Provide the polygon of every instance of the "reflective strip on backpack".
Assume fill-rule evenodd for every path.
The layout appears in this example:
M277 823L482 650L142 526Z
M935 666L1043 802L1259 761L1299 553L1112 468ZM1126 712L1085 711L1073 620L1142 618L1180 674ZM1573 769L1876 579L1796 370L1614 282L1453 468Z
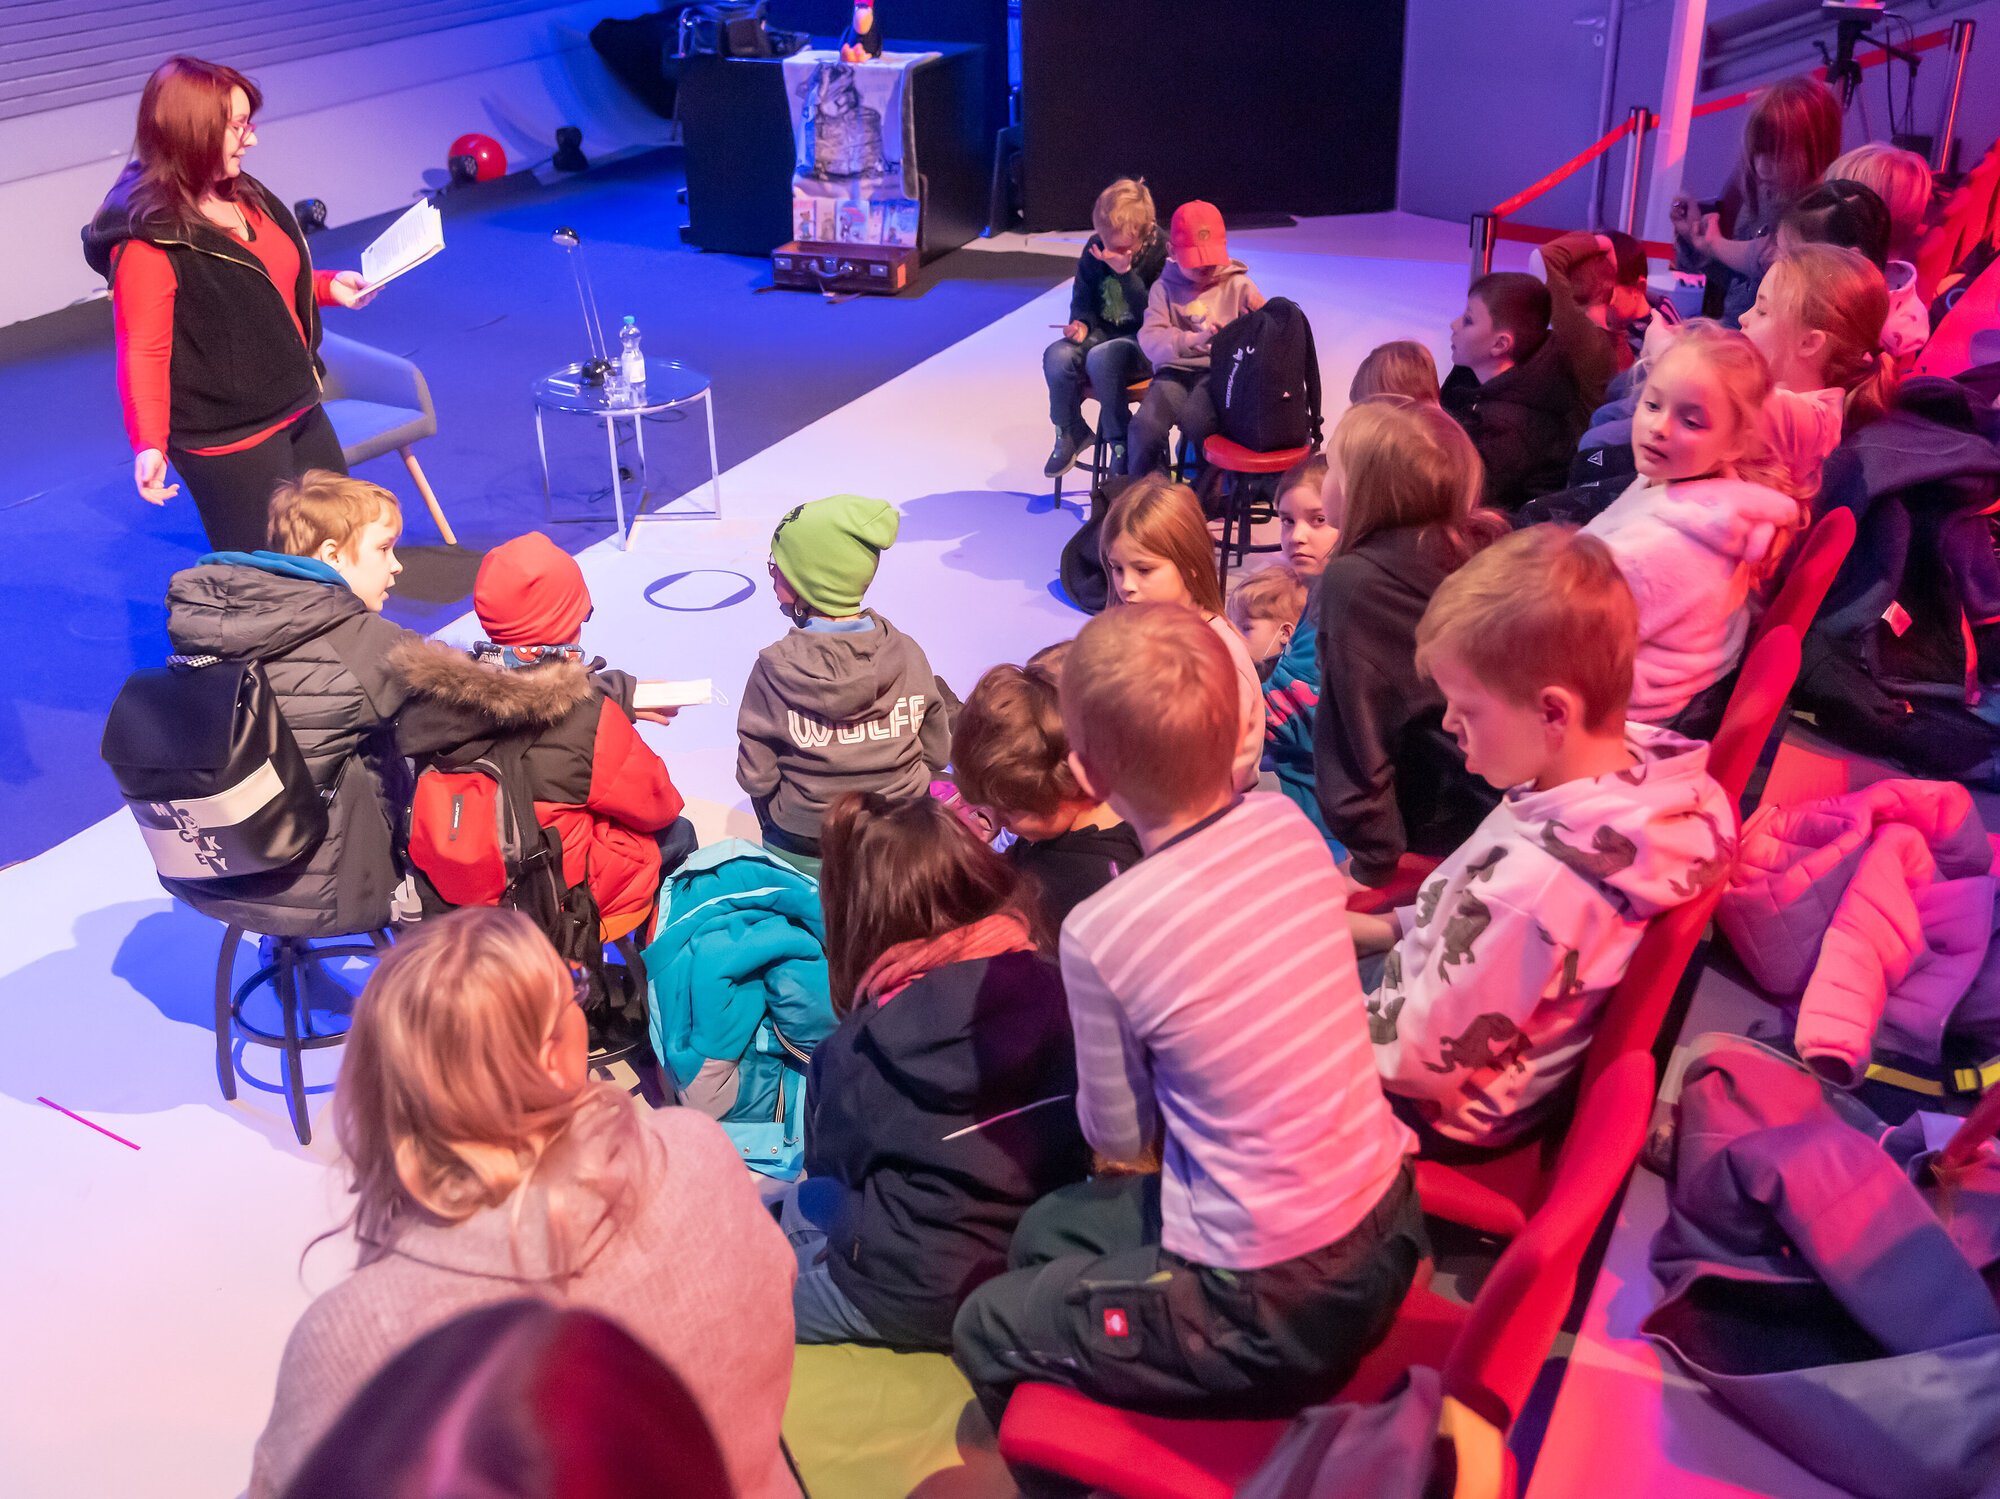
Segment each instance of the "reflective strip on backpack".
M285 794L284 782L274 763L268 759L236 785L208 797L198 799L127 801L159 873L167 878L186 879L212 878L227 872L226 863L215 834L243 822Z

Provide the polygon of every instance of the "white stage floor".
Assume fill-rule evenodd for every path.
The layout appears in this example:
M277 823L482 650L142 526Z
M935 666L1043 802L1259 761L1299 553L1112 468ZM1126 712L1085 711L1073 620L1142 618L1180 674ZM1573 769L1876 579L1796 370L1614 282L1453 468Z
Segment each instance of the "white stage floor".
M351 1244L333 1240L300 1264L304 1246L345 1214L323 1107L341 1055L335 1048L308 1058L317 1133L309 1150L292 1139L273 1051L252 1048L235 1104L217 1091L211 1023L216 926L163 897L132 822L123 812L0 876L0 1269L8 1356L0 1370L0 1494L19 1499L106 1495L222 1499L242 1489L286 1334L309 1298L352 1265ZM1060 547L1078 524L1079 491L1058 511L1039 470L1051 440L1038 357L1067 315L1066 283L724 475L724 521L643 523L630 553L604 543L581 557L598 607L584 644L638 676L712 677L733 704L755 652L783 631L764 569L771 526L791 505L843 490L891 500L905 519L869 601L924 645L934 665L963 695L985 668L1070 636L1083 619L1052 591ZM1298 300L1315 327L1331 421L1361 356L1387 338L1418 337L1444 358L1447 323L1464 305L1464 228L1384 214L1239 234L1235 248L1264 292ZM644 731L667 760L705 839L756 829L733 777L734 707L688 708L671 728ZM1623 1416L1599 1402L1598 1421L1636 1420L1658 1442L1658 1385L1648 1384ZM1536 1494L1600 1492L1602 1467L1557 1485L1547 1452ZM56 1111L43 1098L103 1127L129 1146Z

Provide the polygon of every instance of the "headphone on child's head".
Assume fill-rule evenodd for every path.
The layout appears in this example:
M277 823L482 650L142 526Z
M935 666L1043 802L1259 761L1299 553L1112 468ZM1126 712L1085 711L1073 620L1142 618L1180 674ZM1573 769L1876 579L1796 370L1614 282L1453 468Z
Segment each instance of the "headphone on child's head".
M475 661L507 667L526 667L565 662L582 662L584 658L580 645L507 645L483 640L476 643L471 652Z

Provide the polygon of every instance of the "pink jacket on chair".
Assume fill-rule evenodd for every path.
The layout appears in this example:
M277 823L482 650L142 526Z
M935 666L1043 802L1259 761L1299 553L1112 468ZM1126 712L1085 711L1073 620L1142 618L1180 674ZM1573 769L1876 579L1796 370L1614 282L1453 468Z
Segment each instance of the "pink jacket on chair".
M1844 1087L1858 1082L1868 1066L1879 1028L1892 1051L1937 1061L1946 1024L1979 974L1993 927L1995 854L1965 787L1954 783L1891 779L1837 797L1760 811L1744 829L1737 869L1717 909L1717 922L1755 980L1773 995L1802 995L1795 1043L1799 1054L1818 1074Z

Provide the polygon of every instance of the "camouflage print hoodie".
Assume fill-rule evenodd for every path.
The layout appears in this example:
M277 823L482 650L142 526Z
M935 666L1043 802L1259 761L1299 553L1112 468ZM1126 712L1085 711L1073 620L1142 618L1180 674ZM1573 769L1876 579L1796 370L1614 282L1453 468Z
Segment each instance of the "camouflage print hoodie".
M1622 976L1650 919L1727 876L1737 851L1735 811L1706 769L1708 746L1657 728L1628 722L1627 743L1640 762L1628 769L1538 791L1517 785L1422 887L1415 905L1399 911L1403 935L1388 955L1381 985L1368 999L1370 1037L1386 1091L1415 1099L1426 1122L1444 1136L1479 1145L1501 1145L1539 1122L1588 1047L1603 1003Z
M834 801L847 791L875 791L894 797L921 795L949 759L951 731L947 704L921 647L872 610L864 610L852 628L796 628L760 653L746 684L739 714L737 780L752 799L767 836L773 825L803 852L815 852L821 820Z

